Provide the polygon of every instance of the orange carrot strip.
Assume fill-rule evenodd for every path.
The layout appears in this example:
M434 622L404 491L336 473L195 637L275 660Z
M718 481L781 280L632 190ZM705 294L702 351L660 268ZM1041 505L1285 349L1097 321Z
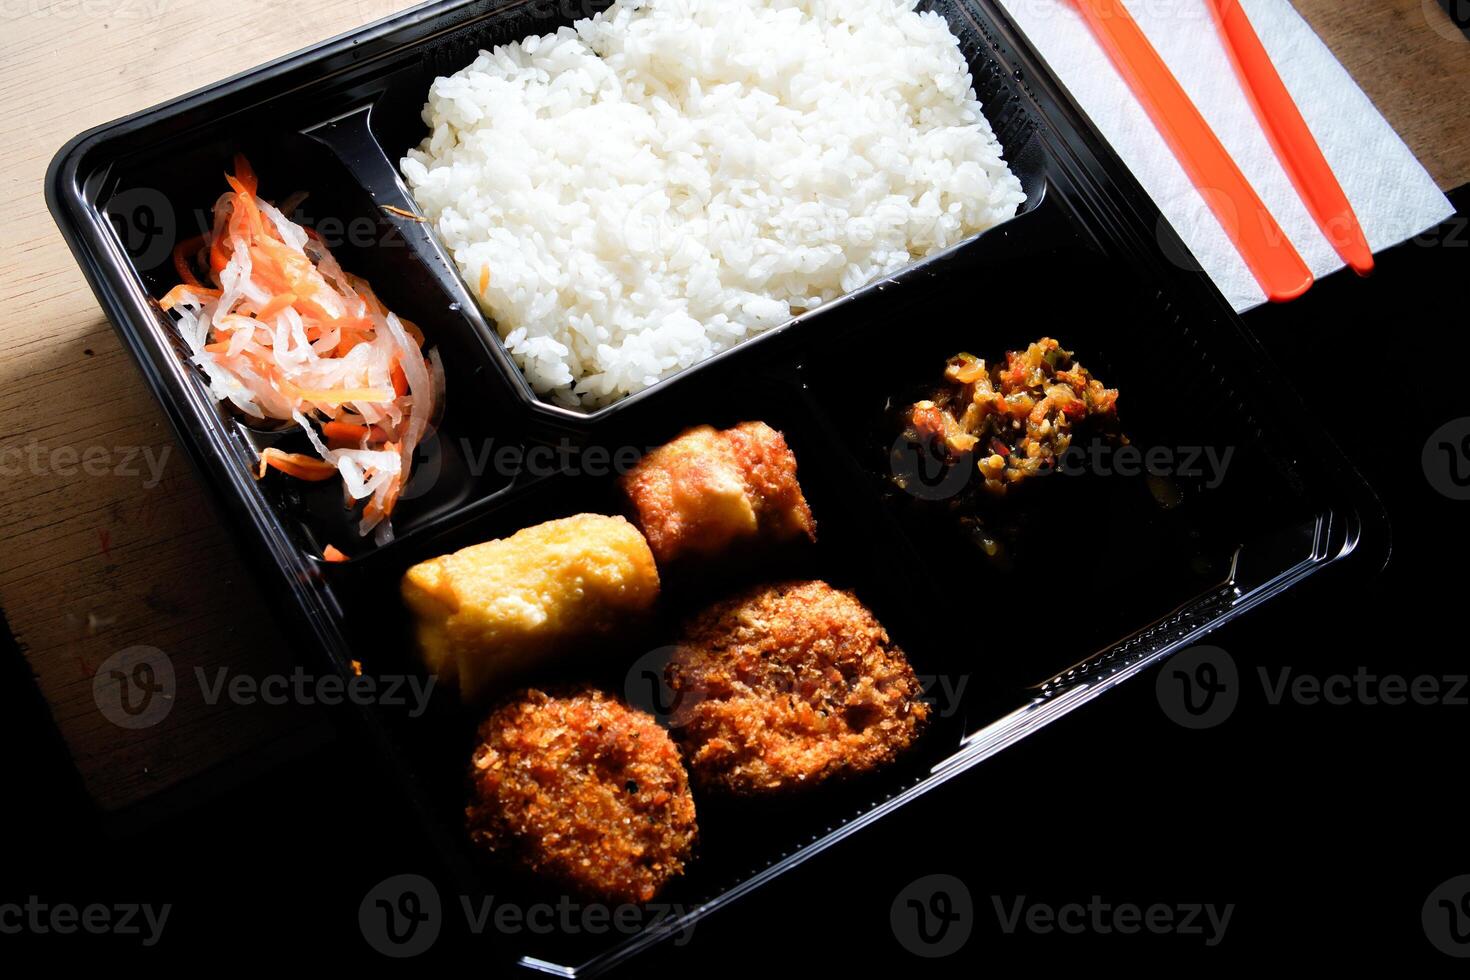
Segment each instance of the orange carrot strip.
M275 239L264 238L252 243L250 250L254 273L258 281L274 294L292 292L296 298L293 304L303 316L334 323L338 318L313 298L319 294L332 292L331 288L307 258Z
M175 269L182 281L186 284L194 286L201 286L202 284L195 274L192 267L191 256L197 253L203 243L204 235L193 238L179 243L174 250L172 256Z
M381 205L382 210L398 217L420 223L427 223L427 219L410 211L390 205Z
M200 298L207 297L219 298L221 291L207 287L184 284L180 284L169 291L160 301L160 305L167 311L181 304L185 295L193 295Z
M393 391L388 389L374 388L350 389L338 389L318 391L301 389L290 386L295 396L300 399L322 405L340 405L352 402L368 403L391 402L394 397ZM283 389L288 386L283 382Z
M271 467L296 478L312 482L321 482L336 477L339 472L337 468L324 460L298 453L287 453L271 447L261 452L261 467L259 476L263 477L267 467Z
M257 318L263 320L271 319L292 305L297 301L297 296L291 292L283 292L276 295L262 308L257 313Z
M246 187L252 196L257 194L259 181L254 169L242 153L236 153L233 160L236 178Z
M230 256L224 247L225 235L217 235L211 243L210 248L210 263L212 272L217 276L229 264Z
M333 563L341 563L349 561L348 556L329 543L324 549L323 553L323 557L325 561Z
M259 284L276 295L292 291L292 284L285 272L274 260L272 256L258 245L252 243L248 248L252 266L252 276Z
M344 357L354 348L360 344L366 342L363 337L349 336L345 334L334 352L334 356L339 357Z
M386 495L382 508L382 512L385 518L391 518L403 486L403 476L401 474L390 480L389 491ZM387 451L395 453L400 452L400 445L394 442L390 442L383 448Z
M344 331L352 331L365 334L371 332L375 329L373 321L367 317L344 317L334 321L333 324Z
M253 195L243 183L227 175L227 181L236 193L236 206L230 220L230 228L233 233L240 234L247 238L252 236L259 239L267 239L268 237L262 215L255 203Z
M391 378L394 390L397 396L401 397L409 393L409 384L405 373L399 360L396 357L393 361L391 372Z
M351 443L355 446L360 443L362 439L366 438L372 441L384 441L387 437L386 431L377 426L360 425L339 421L329 421L322 426L323 435L327 438Z

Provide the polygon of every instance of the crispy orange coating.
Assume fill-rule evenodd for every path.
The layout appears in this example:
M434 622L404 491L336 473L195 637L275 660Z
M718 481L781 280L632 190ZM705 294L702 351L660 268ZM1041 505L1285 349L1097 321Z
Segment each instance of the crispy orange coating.
M873 616L850 592L836 590L820 580L761 586L711 607L692 620L668 667L666 676L675 700L671 724L698 784L743 795L771 793L865 771L890 762L916 739L930 713L909 661Z
M425 664L445 682L458 684L463 700L474 701L486 695L497 682L582 638L606 634L653 605L660 589L655 560L640 532L623 518L584 514L527 528L505 539L484 543L412 567L400 585L404 601L414 615L418 648Z
M465 813L470 839L478 846L578 892L613 903L651 901L668 881L682 873L696 835L695 809L686 772L675 744L653 718L599 691L587 690L559 698L532 688L499 707L482 725L470 768L471 799Z
M688 555L708 556L723 552L735 544L757 540L784 541L803 536L815 541L815 522L797 479L797 463L782 434L762 422L746 422L724 432L707 425L693 428L649 454L621 480L637 514L638 521L658 561L667 563Z

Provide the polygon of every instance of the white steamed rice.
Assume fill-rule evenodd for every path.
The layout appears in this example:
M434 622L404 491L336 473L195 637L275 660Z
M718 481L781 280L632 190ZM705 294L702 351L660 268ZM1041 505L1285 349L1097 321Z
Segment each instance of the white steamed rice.
M956 40L938 14L915 12L913 0L620 0L605 12L566 29L483 52L469 68L434 82L424 116L433 134L401 163L407 181L473 290L488 313L534 388L562 404L590 408L607 404L1012 216L1024 197L982 112Z

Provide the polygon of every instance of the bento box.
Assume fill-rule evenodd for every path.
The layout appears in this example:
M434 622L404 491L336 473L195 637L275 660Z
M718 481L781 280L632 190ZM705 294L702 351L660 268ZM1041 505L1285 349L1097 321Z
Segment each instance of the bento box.
M822 579L862 597L933 691L931 725L894 765L760 806L781 818L750 821L752 802L697 795L700 843L687 871L659 899L679 912L620 932L522 932L486 940L493 956L564 976L591 976L684 929L951 778L983 779L977 764L1248 610L1346 558L1367 566L1386 553L1388 528L1371 490L1310 419L1290 384L1187 254L1161 215L995 1L924 0L957 37L988 119L1027 197L1017 216L608 406L582 412L537 396L404 183L396 162L425 136L420 114L430 82L471 62L480 49L548 32L599 9L517 0L430 2L172 102L82 134L59 153L46 180L49 205L79 262L257 573L294 626L305 662L341 677L422 671L411 645L398 584L414 564L559 517L626 511L614 471L573 461L635 459L693 426L761 421L784 434L820 532L814 545L772 559L761 579ZM385 303L415 322L441 353L448 395L436 434L420 446L391 540L358 537L337 487L258 476L260 451L300 441L297 432L251 424L219 405L158 301L174 284L174 246L206 229L221 175L241 151L281 194L309 188L313 213L361 230L334 248L343 266L372 281ZM996 358L1044 336L1057 337L1115 390L1133 454L981 504L905 447L894 410L923 397L961 350ZM444 855L446 878L464 892L550 901L551 891L487 867L465 836L465 770L481 712L438 690L422 718L370 706L351 708L351 729L411 796ZM681 616L752 572L670 578L655 623L551 674L591 684L659 714L658 659ZM1047 624L1024 639L1007 633L1018 621ZM486 463L507 448L513 464Z

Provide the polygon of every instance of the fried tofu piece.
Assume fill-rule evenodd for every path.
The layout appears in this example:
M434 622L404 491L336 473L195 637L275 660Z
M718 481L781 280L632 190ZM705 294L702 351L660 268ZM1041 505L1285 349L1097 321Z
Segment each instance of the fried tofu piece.
M708 425L690 429L671 442L651 452L621 480L655 556L661 562L671 562L690 555L708 557L754 541L782 542L802 537L815 541L815 523L798 481L796 461L782 434L762 422L747 422L721 432Z
M415 618L418 649L426 666L445 682L458 685L463 701L479 701L499 679L518 672L580 640L609 633L654 605L660 588L655 560L642 534L624 518L585 514L530 527L504 539L490 541L412 567L400 585L403 599Z

